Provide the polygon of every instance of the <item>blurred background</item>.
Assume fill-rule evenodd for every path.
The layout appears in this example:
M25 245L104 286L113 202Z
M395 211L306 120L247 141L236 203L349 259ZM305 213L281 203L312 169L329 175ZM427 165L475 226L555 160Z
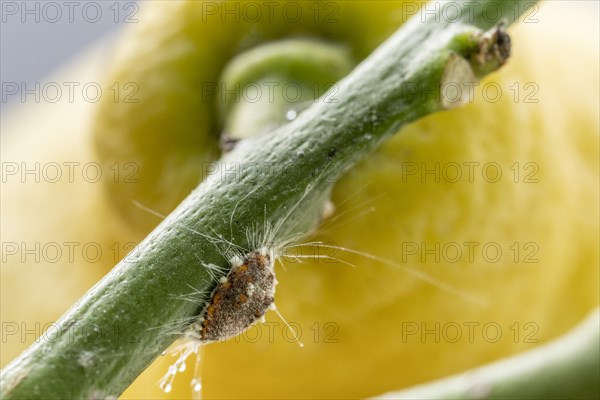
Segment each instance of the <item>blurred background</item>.
M75 55L90 44L118 31L125 25L132 23L139 9L139 4L134 1L103 1L51 2L47 4L37 1L16 1L0 0L0 79L3 83L10 82L22 83L29 87L42 80L67 62ZM18 102L18 97L2 95L2 115ZM6 85L2 85L3 95Z
M408 126L335 186L333 197L336 213L315 238L397 261L455 289L485 300L482 305L451 294L398 269L355 254L342 257L358 268L308 261L278 269L278 306L286 318L302 326L306 336L318 329L303 349L283 338L233 341L207 346L203 379L207 393L216 398L351 398L371 396L445 377L530 350L567 332L598 305L598 213L599 39L598 2L547 1L524 15L530 19L510 28L514 53L508 65L481 83L502 88L504 97L490 102L478 91L474 102L456 110L431 116ZM112 1L54 2L1 0L0 52L2 89L1 294L2 344L1 365L5 365L36 340L78 299L144 238L160 220L132 205L132 199L167 215L201 180L200 162L218 159L217 97L200 100L200 83L215 83L232 57L252 47L283 38L311 37L348 47L355 62L367 56L417 9L421 2L321 1L322 20L314 20L315 2L302 2L307 18L298 24L279 19L272 24L203 15L201 5L221 2L179 1ZM188 398L191 369L177 379L172 393L161 392L157 383L174 359L161 356L125 394L125 398ZM474 243L499 245L504 255L500 262L483 257L451 259L436 250L452 243ZM41 102L20 90L54 82L79 84L74 103L65 95L55 104L48 96ZM426 172L438 165L461 166L463 178L457 182ZM84 98L80 87L88 83L103 83L104 95L98 103ZM467 333L467 325L501 327L501 337L491 339L479 330L471 342ZM82 166L103 163L104 181L81 173ZM440 326L464 328L458 341L446 340ZM503 178L497 181L481 174L483 165L499 166ZM125 181L131 159L139 163L134 182ZM66 163L78 163L74 180L67 179ZM63 178L54 183L51 173L55 164L62 166ZM125 102L131 82L136 86L135 102ZM466 178L473 162L480 166L473 182ZM229 371L234 364L241 372L232 386ZM407 174L406 166L424 166L424 173ZM73 261L64 243L78 243ZM269 313L266 320L280 328L281 320ZM407 256L402 252L406 244L419 250ZM81 249L102 249L98 257ZM334 24L324 18L334 9ZM43 172L26 172L39 164ZM53 251L64 251L58 261ZM334 341L325 340L335 330Z

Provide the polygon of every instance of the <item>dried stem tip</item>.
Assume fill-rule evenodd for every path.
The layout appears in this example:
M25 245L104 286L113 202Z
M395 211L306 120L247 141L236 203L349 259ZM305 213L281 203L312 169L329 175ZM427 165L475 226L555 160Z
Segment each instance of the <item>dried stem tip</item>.
M498 69L505 64L511 55L511 40L505 28L506 22L502 21L493 28L488 31L481 34L478 40L478 50L471 57L471 65L478 76L485 75Z

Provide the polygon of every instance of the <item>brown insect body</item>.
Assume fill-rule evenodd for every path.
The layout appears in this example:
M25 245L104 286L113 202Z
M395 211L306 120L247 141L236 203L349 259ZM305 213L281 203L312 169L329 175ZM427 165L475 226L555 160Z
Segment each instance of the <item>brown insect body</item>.
M242 262L232 268L224 280L223 278L213 292L209 301L202 314L200 330L199 334L201 342L223 341L240 334L262 319L274 301L275 287L277 283L274 272L271 256L265 252L256 251L246 255Z

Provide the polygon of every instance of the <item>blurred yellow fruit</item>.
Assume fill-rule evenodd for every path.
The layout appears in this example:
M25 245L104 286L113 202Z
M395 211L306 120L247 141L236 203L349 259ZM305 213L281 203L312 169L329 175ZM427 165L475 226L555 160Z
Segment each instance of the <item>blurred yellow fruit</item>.
M545 3L535 15L537 22L511 27L514 55L507 66L475 87L473 105L428 117L408 127L355 168L335 187L333 199L337 211L312 238L393 261L393 266L365 256L321 247L318 251L357 266L325 262L285 262L285 268L278 267L277 307L299 334L305 347L299 347L275 313L237 340L206 346L203 356L203 394L209 398L341 398L369 396L431 380L525 350L565 332L598 304L599 97L597 4ZM193 152L207 143L207 152L196 153L199 161L215 158L208 117L210 108L198 100L178 109L197 95L192 87L177 86L181 67L193 79L196 64L209 59L214 80L227 59L239 49L281 34L268 27L247 39L249 25L227 35L218 29L209 32L184 3L148 13L148 27L124 45L117 65L133 67L117 70L114 81L139 81L141 99L139 105L102 104L94 127L96 146L105 134L111 143L99 144L103 163L132 160L142 165L139 185L76 185L2 183L2 242L95 241L106 245L140 240L144 229L158 221L127 208L132 197L167 213L200 176ZM2 322L53 321L114 263L108 256L95 263L40 264L11 257L2 267ZM88 123L93 108L84 104L75 121L71 108L35 109L36 120L18 114L7 125L13 134L3 139L2 160L94 160ZM400 23L393 14L363 6L349 6L348 29L333 25L319 33L333 41L351 37L357 58L363 57ZM176 379L173 393L160 393L157 382L173 359L168 356L159 358L124 394L125 398L189 398L190 369ZM26 346L16 334L3 341L2 365ZM174 99L161 103L155 94L171 91ZM32 142L45 139L48 144L32 152ZM200 36L206 48L188 38ZM60 145L57 138L72 143L68 149ZM89 60L97 72L101 61Z
M109 76L109 82L135 83L131 90L122 90L116 103L112 98L105 98L100 102L94 128L94 140L100 160L106 165L133 163L139 167L139 185L108 181L110 199L121 214L135 225L147 229L154 226L154 221L148 222L148 214L131 203L132 197L156 211L169 212L201 181L204 163L218 159L218 145L221 129L217 103L221 96L230 96L235 87L221 88L219 78L230 59L237 54L262 43L288 37L315 38L348 47L352 56L358 60L362 59L403 23L402 1L356 2L305 2L285 1L272 4L256 2L249 3L239 2L224 3L189 1L147 3L139 16L140 23L133 27L121 41L113 59L114 67ZM262 11L258 18L250 18L247 4Z

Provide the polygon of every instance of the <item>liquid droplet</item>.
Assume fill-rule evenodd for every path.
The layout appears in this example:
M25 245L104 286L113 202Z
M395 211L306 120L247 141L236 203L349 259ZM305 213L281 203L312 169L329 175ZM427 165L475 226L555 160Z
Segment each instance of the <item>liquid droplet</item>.
M183 363L180 363L177 369L180 372L182 372L186 370L186 364L182 362Z
M166 393L167 393L171 392L172 388L172 385L169 383L164 383L160 385L161 390L162 390Z
M293 110L288 110L286 113L286 118L289 122L290 121L294 120L297 116L298 115L297 111Z
M193 391L198 392L201 390L202 386L199 380L200 379L195 378L191 380L190 384L192 387Z

